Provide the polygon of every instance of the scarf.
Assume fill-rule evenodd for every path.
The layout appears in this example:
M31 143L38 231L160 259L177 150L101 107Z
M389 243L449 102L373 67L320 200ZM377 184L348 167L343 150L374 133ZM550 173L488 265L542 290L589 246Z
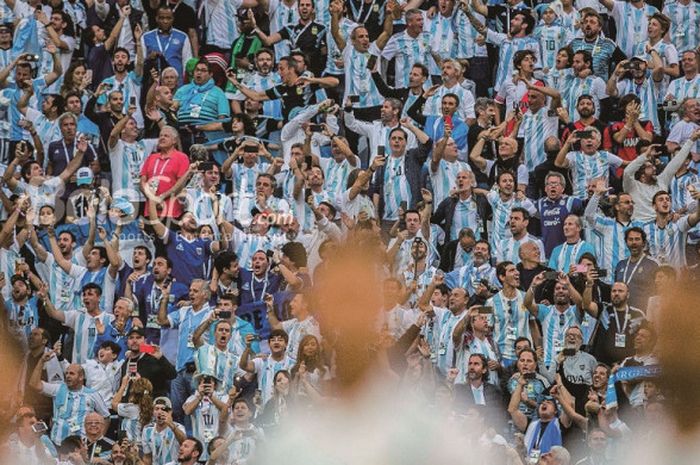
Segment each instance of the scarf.
M643 378L651 378L658 377L661 373L661 367L658 365L651 365L647 366L621 367L616 373L609 375L605 402L606 408L612 408L618 406L618 401L615 386L616 382L631 381Z
M537 420L530 425L525 435L524 442L527 445L529 454L532 449L538 449L542 455L543 454L549 451L553 446L562 445L562 438L561 431L558 419L554 419L547 424L543 433L541 432L542 424L541 420Z

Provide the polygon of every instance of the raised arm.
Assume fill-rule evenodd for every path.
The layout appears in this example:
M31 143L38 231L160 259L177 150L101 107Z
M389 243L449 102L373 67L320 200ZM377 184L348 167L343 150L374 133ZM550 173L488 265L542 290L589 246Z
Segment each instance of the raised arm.
M488 16L488 9L486 5L480 0L471 0L472 9L483 16ZM461 3L461 8L465 11L470 10L466 1Z
M60 178L64 185L68 183L70 179L80 167L82 165L84 156L88 148L88 143L86 137L81 135L79 139L76 144L76 151L74 156L67 165L65 169L60 173L58 177Z
M612 11L614 7L614 0L599 0L599 4L600 3L605 6L608 11Z
M576 131L573 131L566 140L562 146L555 159L554 165L560 168L569 168L569 162L566 157L570 150L573 143L577 142L579 139L576 135Z
M97 231L99 236L102 241L108 257L109 265L108 271L111 277L116 278L118 272L122 265L122 259L118 252L118 250L114 248L110 242L107 237L107 232L104 228L100 226Z
M537 288L544 282L545 272L541 272L533 278L533 280L525 295L523 304L532 315L537 319L539 307L535 301L535 292Z
M250 358L252 351L251 346L255 336L252 334L247 334L245 337L245 343L246 345L239 362L239 368L249 373L255 373L255 366L253 362Z
M338 48L342 53L346 46L346 42L341 32L340 33L339 23L342 17L343 6L343 2L339 0L333 0L329 6L329 10L331 14L331 34L334 41L335 41Z
M53 63L52 70L43 77L47 86L49 86L55 82L58 78L62 76L63 70L62 68L60 55L56 46L52 44L47 44L46 49L52 56Z
M383 25L383 30L376 40L375 44L379 50L383 50L386 45L393 34L393 22L401 18L402 12L400 5L394 1L388 1L386 4L385 17Z
M508 407L508 412L510 415L514 425L520 432L524 432L526 429L528 424L528 420L525 414L520 411L519 407L522 397L523 390L527 381L522 375L518 378L516 387L511 395Z

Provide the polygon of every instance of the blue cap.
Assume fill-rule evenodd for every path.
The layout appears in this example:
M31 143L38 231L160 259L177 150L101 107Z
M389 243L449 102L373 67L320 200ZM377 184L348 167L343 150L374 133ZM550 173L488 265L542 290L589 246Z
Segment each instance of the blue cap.
M134 212L134 207L130 201L124 197L116 197L112 199L111 208L120 210L126 215L131 216Z

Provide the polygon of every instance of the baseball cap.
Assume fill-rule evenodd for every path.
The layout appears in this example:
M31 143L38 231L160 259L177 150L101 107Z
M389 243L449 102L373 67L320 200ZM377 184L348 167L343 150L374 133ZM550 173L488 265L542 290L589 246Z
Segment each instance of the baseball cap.
M77 178L77 185L88 185L92 183L94 177L91 169L87 167L81 167L77 172L76 176Z
M117 197L112 199L111 208L120 210L124 215L131 216L134 212L134 208L132 204L129 200L124 197Z
M145 331L142 329L144 328L136 327L132 327L130 331L127 333L127 337L135 333L143 337L145 337Z
M170 399L166 397L162 396L157 398L153 401L153 405L159 405L163 406L168 410L172 410L172 403Z
M645 62L647 61L645 56L641 55L637 55L630 58L630 61L636 60L637 61Z

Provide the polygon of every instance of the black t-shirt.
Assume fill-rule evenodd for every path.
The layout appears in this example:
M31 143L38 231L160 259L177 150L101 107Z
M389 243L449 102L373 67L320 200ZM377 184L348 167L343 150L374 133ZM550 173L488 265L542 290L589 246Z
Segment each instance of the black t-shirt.
M196 15L194 9L186 4L180 1L173 10L174 18L173 26L174 28L186 33L191 29L196 29ZM143 8L148 20L149 29L154 29L158 27L155 20L157 9L151 9L148 0L143 3ZM167 1L161 1L159 6L169 6L173 8Z
M306 107L304 88L301 86L289 86L284 84L280 84L265 91L265 94L271 99L282 99L283 103L283 114L285 121L288 121L290 112L296 107Z
M319 76L325 67L326 62L325 55L323 52L326 47L326 30L324 26L313 21L305 25L297 24L285 27L278 32L283 39L290 41L292 50L299 49L309 58L309 69L313 72L315 76Z
M616 312L612 307L606 307L604 311L599 316L597 331L594 347L594 355L598 360L611 366L616 363L620 362L626 358L634 355L634 334L642 321L644 320L644 315L640 310L629 307L629 314L627 323L625 323L625 312ZM619 334L624 334L624 340L617 341ZM617 347L616 342L624 343L624 347ZM615 313L617 313L617 318L615 318Z
M383 23L386 0L346 0L346 5L348 18L358 24L362 24L367 29L370 41L376 40L381 33L383 28Z

